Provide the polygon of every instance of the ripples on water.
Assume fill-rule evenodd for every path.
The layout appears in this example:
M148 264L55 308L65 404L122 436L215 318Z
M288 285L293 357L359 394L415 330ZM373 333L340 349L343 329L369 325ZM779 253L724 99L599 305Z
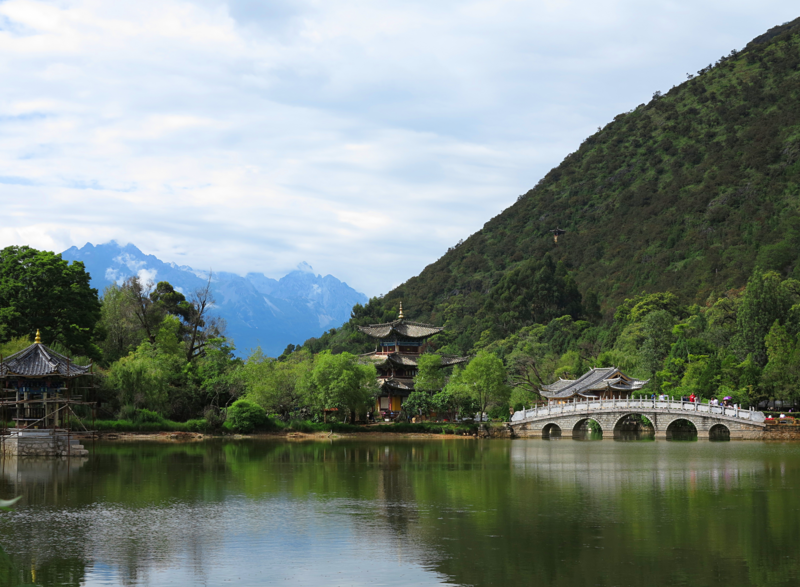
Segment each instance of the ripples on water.
M98 444L92 457L83 461L5 461L0 472L0 498L21 493L23 500L13 513L0 515L0 586L36 583L44 585L322 585L500 585L523 584L572 585L771 585L795 583L799 574L793 555L800 533L797 493L800 476L800 446L794 444L670 442L480 441L453 440L295 443L269 441L209 442L188 445Z

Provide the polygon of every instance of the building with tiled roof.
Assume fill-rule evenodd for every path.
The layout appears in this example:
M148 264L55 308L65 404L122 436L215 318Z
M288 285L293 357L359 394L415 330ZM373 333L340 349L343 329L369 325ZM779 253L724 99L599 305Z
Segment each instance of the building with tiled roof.
M401 302L398 319L392 322L365 326L357 326L359 331L377 340L376 350L360 356L362 360L375 365L377 370L380 393L376 401L376 411L381 412L400 412L404 398L414 391L414 377L416 376L419 357L423 354L426 339L443 331L443 327L438 327L428 324L405 320ZM442 367L448 367L467 362L469 358L446 355L442 355Z
M70 382L76 378L93 374L91 365L79 365L72 363L70 359L42 344L39 332L37 330L35 342L25 349L0 360L0 382L2 382L3 392L0 404L7 415L16 422L18 428L58 428L70 411L70 404L83 404L81 395L70 395Z
M631 393L641 390L650 380L640 380L627 376L614 366L605 368L593 368L576 380L561 379L549 385L545 385L540 388L540 394L548 399L549 403L556 403L570 401L578 398L583 399L628 398Z

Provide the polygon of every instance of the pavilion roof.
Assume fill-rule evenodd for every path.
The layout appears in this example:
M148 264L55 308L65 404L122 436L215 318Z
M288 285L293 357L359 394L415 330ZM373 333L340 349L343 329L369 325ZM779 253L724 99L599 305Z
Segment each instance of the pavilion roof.
M552 384L542 386L540 390L541 395L551 399L555 398L560 399L571 398L577 395L595 395L591 392L597 392L609 389L628 392L640 390L650 380L640 380L627 376L614 366L605 368L594 368L575 380L560 379Z
M406 354L400 353L382 354L375 352L360 355L362 358L371 362L377 367L388 365L417 367L420 355L416 354ZM446 367L467 362L471 358L451 355L442 355L442 367Z
M365 326L357 326L358 330L372 337L382 339L388 338L393 334L400 337L407 338L425 338L443 331L443 327L434 326L430 324L408 321L402 318L392 322Z
M36 342L27 348L5 358L0 365L0 377L11 377L15 376L34 377L58 376L63 377L75 377L90 374L90 366L82 366L71 363L70 359L58 353L41 343Z
M388 378L380 381L379 386L382 394L386 394L389 393L393 395L407 395L414 391L414 386L413 379L403 378Z

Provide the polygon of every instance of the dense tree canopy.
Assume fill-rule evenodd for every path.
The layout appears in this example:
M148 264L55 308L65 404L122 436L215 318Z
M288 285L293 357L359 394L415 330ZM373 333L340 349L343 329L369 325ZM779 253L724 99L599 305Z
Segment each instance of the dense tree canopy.
M36 250L26 246L11 246L0 251L0 341L7 341L14 337L29 337L31 341L37 329L41 330L42 340L48 344L59 343L73 353L99 358L99 349L94 345L95 327L100 316L100 304L97 290L90 287L90 278L81 262L68 263L58 255L51 252Z

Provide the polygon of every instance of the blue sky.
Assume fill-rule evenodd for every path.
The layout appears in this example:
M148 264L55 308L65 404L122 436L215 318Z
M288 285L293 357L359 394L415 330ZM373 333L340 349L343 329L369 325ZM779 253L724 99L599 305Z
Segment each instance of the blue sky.
M402 1L212 1L7 0L0 2L0 138L0 198L5 212L0 227L0 246L22 244L57 251L91 242L130 242L168 262L242 273L255 270L277 278L304 261L370 295L382 294L414 275L515 201L598 127L671 86L773 26L800 16L796 2L721 0Z

